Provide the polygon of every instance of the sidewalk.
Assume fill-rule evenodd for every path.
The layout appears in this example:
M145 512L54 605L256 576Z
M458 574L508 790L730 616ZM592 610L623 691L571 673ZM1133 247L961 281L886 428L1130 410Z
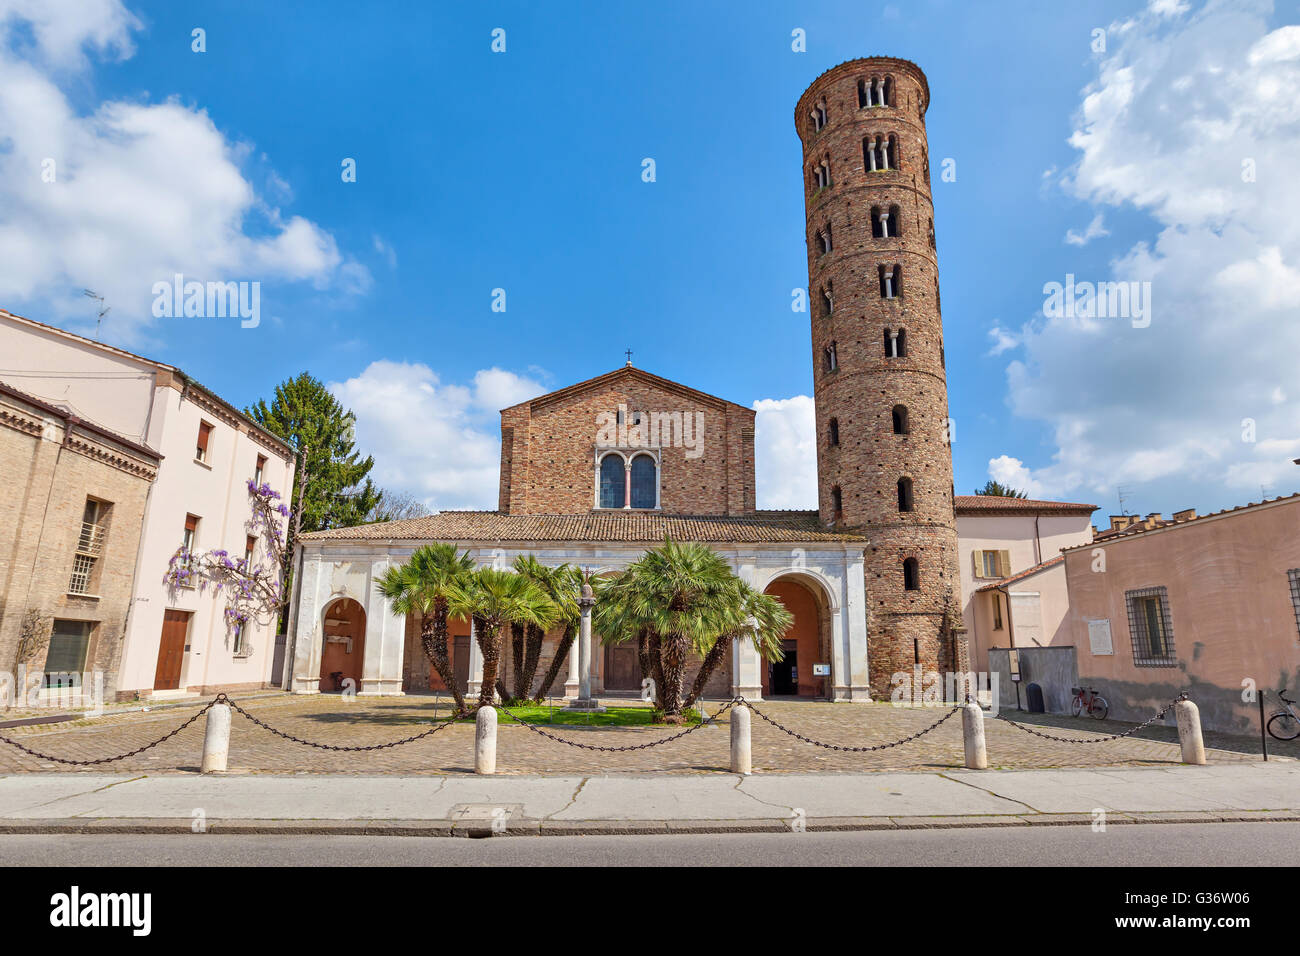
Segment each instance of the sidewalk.
M495 813L507 834L587 834L787 831L801 818L808 830L1093 824L1095 811L1104 808L1106 824L1300 820L1300 763L1289 761L1196 767L916 772L902 773L667 776L661 774L534 776L182 775L27 773L0 777L0 833L197 832L196 819L204 832L227 833L422 835L489 835Z

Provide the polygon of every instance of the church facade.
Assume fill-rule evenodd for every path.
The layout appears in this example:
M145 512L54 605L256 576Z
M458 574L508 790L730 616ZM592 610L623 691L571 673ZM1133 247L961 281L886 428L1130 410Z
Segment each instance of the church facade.
M396 615L374 586L376 579L423 544L445 540L466 549L478 564L508 567L519 554L614 574L666 538L706 542L753 587L779 597L795 617L779 663L762 662L750 644L738 641L708 691L712 696L786 695L855 702L888 693L895 672L967 670L967 654L961 612L942 332L924 120L929 88L919 68L904 60L876 58L844 62L818 78L799 100L795 115L805 160L811 337L816 405L819 502L817 511L762 511L755 506L754 410L628 366L502 410L499 501L496 511L457 512L302 536L284 684L300 694L328 690L351 678L363 695L439 689L420 647L417 622ZM639 688L634 647L610 643L593 651L594 691L606 694ZM468 622L454 622L450 633L456 681L477 693L482 663ZM548 692L577 696L576 652ZM549 635L538 674L545 673L559 634Z

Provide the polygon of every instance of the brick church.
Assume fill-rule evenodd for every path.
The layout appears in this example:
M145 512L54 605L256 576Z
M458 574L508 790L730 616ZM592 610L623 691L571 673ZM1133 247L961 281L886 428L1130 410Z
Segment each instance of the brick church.
M895 671L968 669L961 610L942 327L924 115L930 99L926 77L914 63L889 57L847 61L819 76L799 100L794 116L803 149L819 497L817 511L763 511L755 506L754 410L629 365L502 410L499 502L495 511L451 511L421 518L320 532L302 537L284 684L299 693L330 689L333 673L353 678L362 694L394 694L440 688L419 645L418 622L396 615L374 588L375 579L422 544L446 540L466 549L478 564L508 567L518 555L532 554L545 564L570 563L614 574L667 537L707 543L756 589L778 596L794 616L781 662L763 662L748 642L737 642L709 688L711 696L795 696L854 702L887 693ZM634 647L629 643L593 649L593 685L598 695L636 690L641 685ZM470 694L477 693L482 667L469 622L454 622L451 631L455 677ZM549 692L577 696L577 650ZM549 635L538 673L544 675L559 634Z

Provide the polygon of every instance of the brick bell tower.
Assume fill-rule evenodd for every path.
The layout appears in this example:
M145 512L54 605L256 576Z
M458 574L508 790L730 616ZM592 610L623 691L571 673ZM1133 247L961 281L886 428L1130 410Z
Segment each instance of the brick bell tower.
M802 143L817 438L819 513L824 524L862 531L871 539L865 551L869 672L873 695L888 695L895 672L966 670L968 657L961 612L944 353L925 117L929 101L928 83L921 69L907 60L874 56L842 63L819 76L800 97L794 114Z

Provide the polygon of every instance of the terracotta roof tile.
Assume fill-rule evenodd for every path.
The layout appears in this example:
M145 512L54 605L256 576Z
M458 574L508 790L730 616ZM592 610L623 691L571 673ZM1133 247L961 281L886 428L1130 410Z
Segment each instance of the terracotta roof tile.
M1064 562L1064 555L1059 555L1013 575L977 588L977 592L989 591L1007 586Z
M660 542L669 535L676 540L725 543L867 542L866 535L830 530L821 525L816 511L760 511L745 515L674 515L650 513L593 512L578 514L512 515L493 511L448 511L426 517L333 529L302 535L304 541L355 541L376 540L449 541Z
M1093 504L1017 498L988 495L963 495L954 497L954 509L957 516L984 514L1020 514L1024 515L1047 514L1063 514L1079 516L1089 516L1099 507Z

